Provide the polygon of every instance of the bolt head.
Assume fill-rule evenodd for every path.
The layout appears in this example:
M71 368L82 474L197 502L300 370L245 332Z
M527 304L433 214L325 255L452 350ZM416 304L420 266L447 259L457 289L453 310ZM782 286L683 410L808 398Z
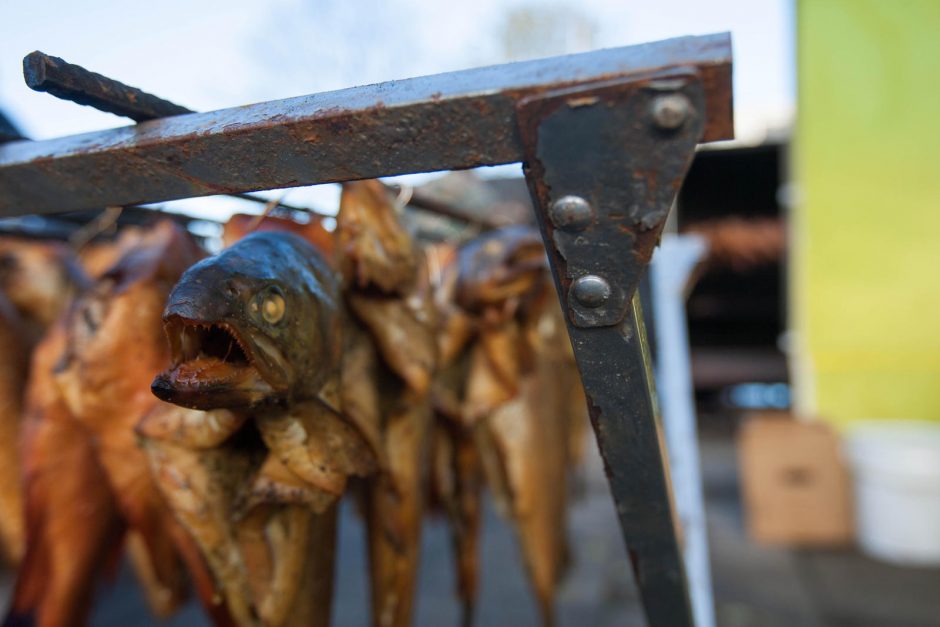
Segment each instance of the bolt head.
M682 126L686 120L689 114L691 105L688 99L685 95L678 93L659 95L653 101L651 109L652 118L656 126L661 129L669 131L676 130Z
M591 206L584 198L573 195L567 195L558 199L551 204L549 212L551 221L555 227L567 231L579 231L590 225L593 219L593 211Z
M609 298L611 294L611 287L605 279L596 275L586 275L577 279L573 284L571 289L575 298L582 306L590 308L597 308L604 304Z

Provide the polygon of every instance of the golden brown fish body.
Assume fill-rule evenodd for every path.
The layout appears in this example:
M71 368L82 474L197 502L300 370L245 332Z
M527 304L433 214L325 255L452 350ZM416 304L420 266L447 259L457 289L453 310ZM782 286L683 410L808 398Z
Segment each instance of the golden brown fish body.
M460 414L464 425L472 431L477 460L467 457L467 462L468 484L481 466L500 512L513 521L525 558L527 570L546 624L552 623L554 592L567 559L565 536L566 485L571 455L571 441L577 431L572 425L585 420L585 409L576 405L580 387L562 316L550 286L542 242L538 232L528 227L516 226L494 230L464 245L457 255L458 278L454 282L455 322L445 328L445 336L463 337L458 327L468 325L474 330L463 357L465 380ZM480 515L468 506L464 517L471 522ZM471 318L469 323L459 321L462 315ZM476 505L465 495L466 503Z
M387 462L383 472L366 481L364 507L369 545L373 623L380 627L403 627L411 624L418 571L422 521L426 502L431 442L431 414L430 387L438 356L435 334L437 319L423 256L418 252L410 235L405 231L383 186L375 180L344 185L336 232L338 261L346 282L346 297L351 313L375 344L376 358L370 365L371 379L378 382L372 411L381 425L382 456Z
M20 565L8 622L51 627L86 624L98 574L113 561L124 529L113 492L108 485L107 475L98 460L90 434L70 412L51 375L67 342L64 324L54 326L34 355L26 405L27 409L23 429L23 478L27 535L26 552Z
M472 626L475 604L478 593L479 561L479 547L482 519L482 490L484 482L482 466L477 445L471 430L461 421L442 416L438 412L433 430L432 475L432 503L444 513L450 527L456 568L456 590L463 609L462 625Z
M20 475L20 431L25 383L30 355L41 337L62 312L77 291L87 286L88 282L67 247L59 243L4 237L0 241L0 293L4 302L0 309L0 341L4 346L2 353L4 361L0 369L4 391L0 416L0 465L4 477L12 478L0 486L0 538L4 555L12 563L17 564L24 551L25 540Z
M0 548L7 561L16 564L21 559L24 546L23 503L20 484L21 464L19 450L20 428L22 416L22 396L27 377L29 353L24 337L24 326L19 314L0 290L0 353L3 357L0 361L0 477L5 478L0 484Z
M413 240L403 227L383 185L378 181L372 180L345 184L342 191L340 211L337 216L336 251L343 274L350 289L376 289L387 294L400 294L408 291L414 282L418 261Z
M585 404L577 406L572 399L579 398L579 382L573 362L566 353L567 341L563 322L552 293L546 293L544 308L531 307L527 312L531 317L521 321L522 329L514 338L519 342L518 352L530 352L536 356L531 369L523 372L518 379L518 394L511 400L498 407L478 425L478 438L486 462L484 466L500 511L512 520L522 547L528 574L546 624L552 624L555 590L567 563L566 522L567 489L573 423L578 419L586 423Z
M88 242L78 250L78 260L85 273L92 278L98 278L106 272L120 260L127 253L142 243L148 232L148 228L136 226L124 226L113 239Z
M437 338L439 361L432 387L434 414L430 495L431 506L443 513L449 525L456 569L456 592L463 609L462 624L468 627L472 624L478 590L480 537L482 518L482 491L484 483L482 464L472 422L468 420L464 407L471 350L467 347L474 341L479 325L474 317L455 304L455 290L459 274L457 270L457 247L449 244L436 244L425 249L429 263L431 283L435 286L435 303L440 315Z
M185 594L182 558L193 553L178 544L189 541L176 529L150 475L147 463L135 440L134 426L157 402L147 391L147 383L168 361L165 339L161 335L160 315L167 292L186 266L202 254L185 232L168 221L153 227L138 248L128 253L77 300L39 347L33 366L27 413L30 424L23 442L27 501L28 546L14 606L19 613L35 609L44 625L82 624L97 576L103 567L102 553L120 546L121 528L128 527L130 554L153 609L159 614L170 612ZM28 594L38 578L46 577L49 594ZM69 525L71 510L78 510L66 532L55 533L60 526ZM94 512L79 513L95 501L101 504ZM55 452L58 446L72 451L64 457ZM74 570L59 567L63 559L74 566Z
M237 625L274 627L329 624L337 500L343 494L349 477L372 474L376 468L375 437L338 411L344 334L339 282L320 252L302 238L287 232L257 232L186 271L170 296L163 316L170 344L173 364L152 382L155 395L181 406L148 416L140 425L158 481L179 520L198 542Z
M56 321L77 292L87 287L89 283L69 248L63 243L31 240L12 237L0 237L0 287L5 293L29 328L28 340L32 344L38 341L44 331Z

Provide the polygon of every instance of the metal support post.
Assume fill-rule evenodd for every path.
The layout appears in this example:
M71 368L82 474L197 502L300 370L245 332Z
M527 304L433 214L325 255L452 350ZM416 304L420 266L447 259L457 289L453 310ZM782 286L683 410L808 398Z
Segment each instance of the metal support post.
M678 69L642 77L550 92L519 103L518 120L525 151L525 171L530 187L588 401L589 410L649 624L676 627L694 625L669 486L669 476L648 351L636 289L703 132L705 107L703 85L695 72Z

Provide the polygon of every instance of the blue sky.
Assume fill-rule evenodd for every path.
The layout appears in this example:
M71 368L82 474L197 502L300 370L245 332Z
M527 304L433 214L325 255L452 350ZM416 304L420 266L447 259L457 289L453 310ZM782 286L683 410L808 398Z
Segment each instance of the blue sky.
M166 0L159 2L36 0L0 0L0 104L31 137L38 139L124 125L127 121L30 91L22 81L21 58L36 48L197 110L209 110L360 84L502 62L514 57L538 56L625 45L677 36L731 30L734 42L737 133L744 141L758 142L768 130L780 129L792 116L795 99L792 5L788 0L696 0L537 2L518 0L476 0L462 3L407 0L357 2L338 0L274 0L263 2L200 0ZM527 38L506 36L511 14L556 15L554 32ZM291 200L305 192L291 191Z

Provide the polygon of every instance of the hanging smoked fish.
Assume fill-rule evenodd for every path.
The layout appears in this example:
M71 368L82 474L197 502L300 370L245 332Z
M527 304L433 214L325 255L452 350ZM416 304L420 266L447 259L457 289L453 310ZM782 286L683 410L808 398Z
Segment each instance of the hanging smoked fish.
M0 374L3 393L0 402L0 473L9 479L0 484L0 548L8 562L17 566L25 549L22 489L20 480L20 436L25 384L31 354L40 337L62 312L76 292L87 285L87 281L67 247L59 243L0 237L0 320L0 335L3 346Z
M0 484L0 547L3 557L9 562L15 564L21 559L24 547L23 509L22 494L19 480L21 467L19 445L22 410L22 393L27 376L29 353L24 337L24 325L17 311L0 290L0 362L0 475L6 479Z
M367 482L363 506L368 534L372 593L373 623L378 627L404 627L412 623L429 465L431 410L429 390L438 357L435 336L436 318L424 262L410 235L405 230L383 185L376 180L344 184L336 231L336 252L345 282L346 299L352 314L373 339L380 359L370 367L380 382L377 401L383 452L387 467Z
M134 424L157 402L147 393L146 382L167 360L166 342L160 335L159 316L168 290L186 267L202 254L186 233L170 222L162 222L149 231L138 248L124 255L109 271L83 292L37 348L29 384L23 444L23 468L26 506L27 550L18 576L10 618L33 615L37 624L47 627L84 624L98 576L119 555L125 528L131 559L154 612L166 616L185 595L185 559L198 584L208 582L201 560L187 535L174 523L150 477L148 466L134 436Z
M555 591L567 559L565 536L566 483L571 456L571 441L585 417L584 404L577 408L579 386L562 317L549 282L541 238L535 230L521 225L493 230L464 245L459 252L456 304L473 319L476 333L471 345L463 409L463 419L473 426L479 456L499 510L513 521L545 625L552 623Z
M66 307L77 294L89 285L89 280L69 248L64 243L30 240L12 237L0 237L0 288L15 307L27 327L24 338L30 346L36 343L50 326L57 321Z
M435 417L433 433L431 476L431 504L444 514L450 528L456 574L456 591L462 607L462 624L466 627L472 626L478 590L480 538L482 519L482 491L484 483L482 464L472 425L465 419L464 406L469 365L469 345L476 331L474 319L455 304L455 289L458 276L457 247L449 244L439 244L425 248L435 293L434 300L439 313L438 345L439 365L433 384L432 395Z
M232 616L239 625L272 627L329 625L337 499L345 492L348 477L374 474L379 460L377 425L360 422L361 414L339 413L343 378L344 320L338 278L317 249L300 237L283 231L253 233L186 272L170 295L163 318L172 356L172 366L153 381L153 393L181 407L154 412L137 429L145 438L155 476L179 520L196 539L213 572Z

